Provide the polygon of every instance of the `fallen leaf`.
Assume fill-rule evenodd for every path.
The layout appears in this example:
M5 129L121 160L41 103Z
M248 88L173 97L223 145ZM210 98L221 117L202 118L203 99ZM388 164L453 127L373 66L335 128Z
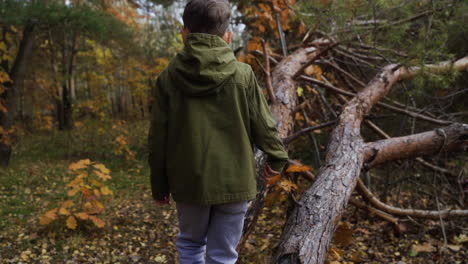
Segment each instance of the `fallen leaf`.
M77 221L76 221L75 217L71 216L69 216L66 221L66 226L70 229L74 229L72 230L76 229L77 225Z
M105 226L105 222L101 219L92 215L89 215L89 219L99 228L101 228Z
M62 215L70 215L70 213L66 208L62 207L59 209L59 214Z
M41 218L40 216L39 222L40 220L40 225L47 225L51 223L54 219L52 219L46 216L42 216Z
M447 245L447 247L453 251L457 252L461 249L461 245Z
M436 249L432 244L428 243L425 243L421 244L416 244L412 246L411 250L418 253L421 252L426 252L428 253L436 251Z

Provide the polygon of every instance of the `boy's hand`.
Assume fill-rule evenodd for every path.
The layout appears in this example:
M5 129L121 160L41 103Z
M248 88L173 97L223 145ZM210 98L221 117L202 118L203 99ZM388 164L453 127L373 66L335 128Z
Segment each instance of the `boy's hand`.
M266 163L263 170L263 174L262 177L264 180L268 180L270 178L279 174L281 173L279 172L274 170L267 164Z
M155 203L158 207L159 206L166 205L170 203L170 201L169 196L165 196L162 200L156 200Z

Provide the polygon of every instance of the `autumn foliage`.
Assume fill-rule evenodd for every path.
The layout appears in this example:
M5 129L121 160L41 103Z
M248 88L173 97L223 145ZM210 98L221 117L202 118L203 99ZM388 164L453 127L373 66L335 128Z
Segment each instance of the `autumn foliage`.
M69 170L76 177L65 186L68 188L67 195L69 199L60 203L59 207L50 210L40 217L39 221L41 225L47 225L55 221L64 221L67 228L75 230L78 225L78 221L87 222L92 222L96 227L101 228L105 226L105 221L98 217L104 212L105 208L104 204L100 201L106 196L114 194L104 182L112 178L110 175L110 170L102 164L93 162L88 159L84 159L69 165Z

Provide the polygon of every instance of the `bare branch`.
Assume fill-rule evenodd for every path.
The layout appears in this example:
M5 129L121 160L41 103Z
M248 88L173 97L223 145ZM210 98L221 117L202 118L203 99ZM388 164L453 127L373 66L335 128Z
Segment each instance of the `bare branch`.
M377 102L376 104L383 107L393 111L408 115L413 117L440 125L448 125L452 123L451 121L442 120L434 118L421 114L408 110L404 109L385 103L381 102ZM319 85L333 91L344 95L353 97L356 96L356 93L346 91L334 86L323 82L308 76L300 75L300 79Z
M454 217L464 217L468 216L468 210L449 209L439 210L434 210L406 209L395 207L384 203L379 200L364 184L361 179L358 179L357 184L357 189L361 195L362 195L375 207L383 211L393 215L404 216L408 216L420 218L425 218L434 219Z
M367 143L364 149L364 160L368 168L390 161L433 154L443 151L453 151L467 149L468 147L468 141L465 139L468 138L468 125L464 124L456 123L444 128L440 128L435 130L412 135L401 137L396 137L369 143Z
M265 41L262 38L262 42L261 40L264 56L264 62L265 64L264 73L266 77L266 81L265 79L266 84L267 92L271 101L273 104L276 103L276 98L274 94L272 85L271 80L270 67L268 51L267 50Z

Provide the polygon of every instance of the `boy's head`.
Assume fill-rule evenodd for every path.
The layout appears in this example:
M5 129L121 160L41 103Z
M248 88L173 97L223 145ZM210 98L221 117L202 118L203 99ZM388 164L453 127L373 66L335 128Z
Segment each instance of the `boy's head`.
M228 44L230 41L233 33L227 31L229 25L230 15L230 6L227 0L190 0L187 4L184 10L183 17L184 26L182 33L184 41L188 33L204 33L221 36Z

